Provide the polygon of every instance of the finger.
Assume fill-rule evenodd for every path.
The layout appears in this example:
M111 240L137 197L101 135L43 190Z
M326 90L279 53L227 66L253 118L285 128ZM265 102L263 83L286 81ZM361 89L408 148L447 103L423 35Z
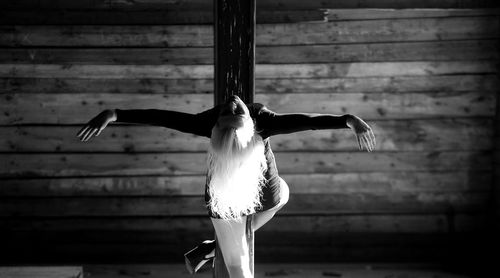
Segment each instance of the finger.
M367 137L371 145L371 150L373 151L375 148L375 143L373 135L371 131L370 131Z
M360 135L359 138L360 142L361 140L361 144L367 152L369 150L369 146L366 143L366 138L362 135Z
M91 137L92 135L96 130L97 129L93 128L89 130L86 134L84 138L84 141L88 141Z
M355 136L357 137L358 147L359 145L359 150L362 150L362 146L361 141L359 136Z
M364 136L365 139L368 145L369 145L370 150L371 152L374 148L373 142L371 138L369 133L367 132Z
M371 151L371 147L369 142L366 136L367 135L363 135L362 137L362 141L363 141L366 147L366 149L369 153Z
M97 133L96 136L99 136L102 131L105 127L101 127L101 129L100 127Z
M81 128L79 132L78 132L76 136L79 137L90 127L87 125L85 125L85 126Z
M87 134L91 131L91 127L89 126L82 134L80 137L81 142L82 141L85 141Z
M98 130L99 129L96 128L92 129L92 130L88 135L87 141L91 139L92 137Z
M373 144L375 147L376 143L376 139L374 134L372 130L371 129L369 133L371 138L372 138Z
M372 139L373 149L375 149L376 144L376 140L374 135L372 131L371 135Z
M370 152L372 152L374 148L373 144L371 140L367 134L366 139L368 145L369 143L369 148Z
M82 141L86 141L87 137L88 139L88 134L93 130L90 128L89 129L88 128L82 136L82 140L81 138Z

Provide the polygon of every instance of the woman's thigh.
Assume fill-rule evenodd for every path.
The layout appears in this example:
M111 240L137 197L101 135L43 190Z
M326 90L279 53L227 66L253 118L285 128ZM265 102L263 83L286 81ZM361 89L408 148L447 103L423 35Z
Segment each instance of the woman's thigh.
M228 269L231 277L251 277L249 265L250 262L248 245L245 234L246 226L246 217L242 217L241 221L233 220L226 220L211 218L217 236L217 240L222 252L226 266Z
M279 210L288 202L290 193L288 184L280 177L279 176L280 181L279 186L279 191L278 198L279 200L275 206L263 212L273 212L275 213Z
M274 217L275 214L288 202L289 198L289 188L285 181L284 180L280 178L279 201L275 206L264 211L258 212L255 214L253 223L253 227L254 231L258 230L259 229Z

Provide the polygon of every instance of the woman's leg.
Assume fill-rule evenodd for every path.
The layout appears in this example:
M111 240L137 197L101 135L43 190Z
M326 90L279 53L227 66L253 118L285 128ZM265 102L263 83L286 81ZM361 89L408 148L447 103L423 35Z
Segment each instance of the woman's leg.
M277 212L288 202L289 198L289 188L287 184L284 180L280 178L280 199L279 204L272 208L268 210L256 213L254 216L253 223L253 230L255 231L262 227L265 224L270 220L272 219L276 212Z
M239 220L227 220L212 218L211 219L217 235L217 240L223 255L225 263L231 278L250 278L254 276L251 274L249 263L250 263L249 252L245 234L246 226L246 216Z
M242 257L233 252L241 252L245 251L246 257L248 254L248 247L246 246L245 232L246 218L243 218L241 223L235 224L230 222L226 223L219 219L211 218L217 234L218 239L222 239L226 235L231 232L233 228L232 226L237 226L236 232L238 232L237 236L231 235L231 237L236 238L242 237L240 241L245 243L238 248L234 249L225 250L230 253L232 257L239 257L241 262ZM261 212L255 214L252 225L254 231L256 231L273 218L277 211L278 211L289 201L289 188L285 181L280 178L279 203L274 207L265 211ZM213 251L206 255L207 258L215 256L215 248ZM248 256L247 261L241 264L237 268L243 265L249 266ZM232 275L235 277L246 277L244 276L238 276ZM224 258L227 258L224 252L223 250ZM227 248L228 243L224 243ZM226 261L226 266L229 268ZM219 240L220 243L223 240ZM248 273L250 271L248 267ZM240 249L244 247L245 249Z

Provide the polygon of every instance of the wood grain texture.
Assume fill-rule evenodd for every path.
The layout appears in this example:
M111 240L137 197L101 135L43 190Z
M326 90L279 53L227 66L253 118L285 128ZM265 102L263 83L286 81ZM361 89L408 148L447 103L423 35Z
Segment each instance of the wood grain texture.
M34 6L20 10L6 10L0 11L0 24L7 25L33 25L37 24L54 25L80 24L113 25L125 24L142 25L155 25L168 24L172 25L189 24L213 24L213 12L209 10L137 10L132 12L116 9L104 9L88 11L89 10L32 10ZM476 16L492 16L500 14L499 9L492 8L488 9L388 9L325 9L289 10L257 10L257 23L284 23L318 21L361 20L372 20L406 18L465 17Z
M446 192L454 193L464 191L488 191L492 180L492 174L485 171L473 171L467 172L450 170L437 172L427 171L370 172L362 173L286 174L280 175L288 184L293 194L351 194L364 193L370 194L399 193L425 193ZM150 196L154 197L197 196L203 196L205 187L205 175L185 175L183 176L130 176L74 178L43 178L3 179L0 189L0 196L7 197L68 197L93 196L97 197L116 196Z
M317 278L323 277L326 274L334 276L339 275L346 277L351 277L357 275L362 275L367 278L374 275L387 276L394 276L411 275L416 278L429 278L435 276L446 278L456 278L460 276L449 271L441 270L437 267L431 266L422 266L415 264L372 264L368 265L364 263L356 264L342 264L325 262L324 264L313 263L307 264L297 262L293 263L288 263L274 264L263 261L258 265L255 277L265 277L271 275L278 275L283 272L290 278L306 277ZM166 277L173 277L186 278L190 275L184 272L184 265L180 264L174 264L172 265L107 265L98 267L90 265L85 268L86 273L97 276L102 275L120 275L120 273L145 273L157 273ZM201 278L206 278L211 277L208 272L202 271L196 274Z
M312 112L359 115L374 128L378 145L374 153L359 152L352 130L317 130L277 136L271 139L281 177L290 185L291 199L271 222L258 231L256 240L257 260L357 260L370 261L383 259L440 261L483 252L479 248L491 243L485 234L491 222L492 184L496 179L494 144L495 115L498 109L499 9L410 9L417 7L474 7L497 4L492 1L257 1L262 22L257 28L256 99L277 112ZM213 50L211 1L199 0L157 1L86 0L70 1L6 0L0 7L0 84L0 226L1 262L78 259L112 260L177 261L199 241L213 237L213 229L204 204L205 162L208 139L152 126L113 124L92 142L82 143L74 136L84 123L104 109L167 109L195 113L213 106ZM330 22L295 22L327 11ZM385 9L358 10L360 6Z
M414 233L418 234L459 232L469 228L465 226L482 223L477 219L483 219L480 214L458 214L451 217L445 214L396 214L336 215L327 215L295 216L278 213L274 219L262 228L259 233L272 233L285 232L310 233L319 232L318 227L326 233L395 233ZM98 233L100 231L103 235L121 231L135 232L162 232L164 237L173 240L183 236L178 233L182 231L192 234L200 233L200 237L210 232L213 228L211 221L208 217L203 216L195 217L187 217L183 216L171 217L126 217L106 218L102 217L88 218L48 218L14 219L3 218L0 222L0 226L4 232L8 229L13 232L71 232L82 231Z
M461 74L491 74L496 72L496 61L480 61L470 60L468 61L448 61L434 62L430 61L410 62L364 62L342 63L296 64L273 64L256 66L256 78L264 79L277 78L334 78L357 77L387 77L410 76L427 76ZM126 79L208 79L213 77L213 67L208 65L76 65L54 64L0 64L0 78L59 78Z
M256 48L256 63L261 64L325 63L340 62L359 62L424 61L428 60L439 61L482 60L498 59L499 45L496 40L466 40L460 41L405 42L383 43L303 45L265 46ZM154 48L27 48L0 48L0 62L12 64L55 64L76 65L181 65L213 65L213 47Z
M304 93L378 93L390 92L394 93L417 92L451 92L474 91L495 91L499 84L499 78L493 73L479 74L454 73L450 75L363 77L315 78L286 78L256 79L256 94L277 93L287 94ZM149 78L139 79L135 78L119 79L44 78L0 78L0 95L6 93L40 93L49 94L72 93L80 93L147 94L213 94L213 80L209 79L153 79Z
M396 207L399 213L444 213L450 210L457 212L479 212L485 210L489 192L434 192L432 193L407 193L379 194L360 193L334 194L291 194L289 202L280 212L280 214L300 215L355 214L385 214L393 212ZM207 211L203 197L199 197L136 197L132 198L116 197L97 198L93 197L65 198L61 197L55 198L2 198L0 205L0 217L61 217L94 216L201 216L207 216Z
M493 147L494 158L493 159L493 171L494 175L492 184L493 200L492 210L495 210L492 214L495 219L495 229L497 232L500 231L500 148L497 143ZM499 142L500 140L500 92L497 90L496 112L494 118L494 131L493 138L494 142Z
M278 10L289 9L300 10L309 9L332 8L342 9L349 8L391 8L395 9L414 8L483 8L498 7L497 1L485 0L477 1L470 0L466 0L458 2L453 0L439 0L421 1L413 0L401 1L393 0L389 1L367 0L361 1L343 0L329 1L319 0L304 1L298 0L278 0L276 1L262 1L257 4L258 9L265 9ZM75 9L105 10L109 9L116 10L152 10L156 9L179 10L211 10L214 4L210 1L200 0L183 0L169 1L147 0L138 0L131 2L116 0L84 0L68 2L64 1L59 1L55 2L49 1L27 0L7 0L2 2L1 7L8 9L26 9L27 7L41 9L64 9L71 10Z
M491 16L500 15L500 9L496 8L484 9L476 8L472 9L464 8L453 9L455 8L439 9L419 9L389 7L385 8L379 9L374 8L370 9L327 9L326 12L328 21L349 20L372 20L385 19L408 18L426 18L430 17L434 18L445 17L459 17L482 16L489 15Z
M459 237L441 236L401 235L395 236L366 234L353 236L316 237L316 242L322 244L329 244L330 248L314 246L302 246L294 249L290 247L269 245L271 238L267 241L260 241L256 247L256 262L259 264L263 263L276 262L287 263L284 259L288 256L295 258L305 254L312 254L303 259L302 262L314 264L320 262L327 264L333 261L344 261L348 258L355 261L362 261L365 257L371 262L384 263L383 259L389 259L394 262L437 261L444 257L448 258L461 250L467 250L473 252L480 251L476 248L471 248L475 241L473 237L464 239ZM183 253L193 248L198 242L177 241L171 244L110 244L102 243L98 244L78 243L52 244L35 242L15 244L11 242L6 242L3 249L10 254L0 256L4 262L37 262L49 263L83 261L94 264L108 263L113 265L138 263L143 264L163 264L167 261L182 263ZM377 240L378 244L374 245L362 240L363 236L373 241ZM283 240L294 241L298 239L299 235L292 237L283 237ZM456 245L464 245L465 242L467 247L459 249ZM271 273L283 273L282 268ZM338 272L321 272L320 277L325 273L334 274ZM382 275L393 275L393 273L386 271ZM314 275L315 271L302 272ZM435 273L432 273L425 277L433 277ZM372 273L371 269L365 272ZM299 271L294 268L290 269Z
M205 169L206 153L155 153L133 154L70 154L4 154L0 164L0 178L28 178L35 177L106 176L169 175L205 175ZM445 152L430 151L426 152L376 152L372 153L356 152L276 152L276 160L281 174L285 174L367 172L418 171L431 171L472 170L491 171L492 155L488 152Z
M84 152L90 153L113 152L139 153L144 152L202 152L208 149L209 142L207 138L180 132L175 130L149 126L123 125L119 123L112 123L98 137L94 137L90 143L86 144L74 139L81 126L5 126L0 129L0 152L10 153L21 152L41 152L45 153ZM377 139L376 151L423 151L431 149L437 151L470 150L490 150L493 146L493 121L487 118L468 118L458 119L394 120L370 121ZM338 129L336 130L324 130L306 131L279 136L274 136L271 140L273 151L357 151L357 145L354 133L349 129Z
M65 278L80 277L84 275L83 268L82 266L2 266L0 269L0 273L5 277L34 277L34 276L42 278Z
M92 97L88 94L82 94L78 96L74 94L59 94L57 95L33 94L21 96L9 95L4 95L0 104L4 117L11 119L10 123L27 123L29 122L61 124L75 122L85 123L105 109L113 109L117 108L126 109L162 109L180 111L188 113L197 113L213 107L212 101L212 97L208 95L198 95L194 96L186 95L174 95L166 94L162 95L112 94L97 94ZM25 109L30 110L29 113L21 111Z
M425 94L421 93L413 94L392 94L388 93L378 94L306 94L302 95L298 94L290 95L269 94L257 95L256 100L263 103L268 107L282 113L292 113L296 112L315 113L329 113L340 114L347 113L354 114L366 119L400 119L423 118L445 117L450 116L459 117L467 115L472 116L476 115L489 116L493 114L495 95L488 93L477 93L435 93Z
M359 94L355 93L349 94L274 94L256 95L256 101L264 104L270 109L278 113L314 113L343 114L348 113L357 115L367 120L386 119L411 119L420 118L493 116L495 112L495 94L490 92L459 92L457 93L413 93L399 94L387 93ZM86 122L103 110L108 109L161 109L179 111L189 113L197 113L209 109L213 100L209 95L174 95L166 94L162 95L112 94L93 94L91 98L88 94L8 94L1 97L0 108L3 112L0 116L0 124L4 125L21 124L81 124Z
M114 10L96 10L92 11L84 10L51 10L39 11L27 9L21 10L0 11L0 24L7 25L76 25L80 24L85 25L91 24L98 25L173 25L196 24L213 24L213 10L139 10L134 12L112 9ZM257 23L261 24L272 23L315 22L322 22L326 20L326 11L317 9L313 10L257 10ZM475 13L475 15L484 15L489 13Z
M498 38L499 18L491 15L482 17L444 18L401 19L387 20L353 21L343 21L318 24L314 23L270 24L258 25L256 29L256 42L257 46L272 45L291 45L370 42L446 40ZM0 46L7 47L34 46L100 47L196 47L213 46L213 31L210 26L202 25L150 26L132 25L128 26L74 25L61 26L53 25L9 25L0 27ZM296 36L299 32L303 36Z

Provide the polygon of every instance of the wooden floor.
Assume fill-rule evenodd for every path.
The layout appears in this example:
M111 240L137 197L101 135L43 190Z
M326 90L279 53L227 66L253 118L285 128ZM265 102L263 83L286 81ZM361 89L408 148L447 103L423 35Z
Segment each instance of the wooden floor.
M256 278L261 277L279 277L296 278L303 277L312 278L319 277L323 278L328 277L359 278L363 277L376 278L445 278L473 277L439 270L437 267L431 265L411 264L400 265L394 264L256 264ZM83 265L85 277L102 278L134 277L163 278L189 277L200 278L212 277L211 269L205 267L196 275L192 276L185 270L184 265L178 264L150 264L146 265Z

